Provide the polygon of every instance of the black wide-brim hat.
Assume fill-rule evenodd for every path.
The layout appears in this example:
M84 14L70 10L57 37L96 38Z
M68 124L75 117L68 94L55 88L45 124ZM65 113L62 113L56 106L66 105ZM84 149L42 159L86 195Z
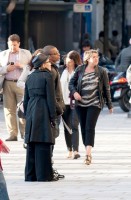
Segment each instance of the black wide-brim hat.
M42 66L42 64L46 62L49 57L50 56L48 56L43 53L41 53L37 55L32 59L33 68L36 69L37 69Z

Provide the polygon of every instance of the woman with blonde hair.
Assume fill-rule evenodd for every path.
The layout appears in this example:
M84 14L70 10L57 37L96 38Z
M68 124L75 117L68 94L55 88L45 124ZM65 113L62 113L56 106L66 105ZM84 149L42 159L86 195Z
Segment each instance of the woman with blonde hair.
M81 128L82 138L84 146L85 146L86 154L85 164L89 165L90 164L91 164L92 157L91 153L92 149L94 146L95 132L95 128L100 112L104 105L106 99L106 103L111 114L113 111L111 99L109 82L108 75L105 69L99 66L98 65L99 60L98 51L93 49L84 52L84 64L80 66L76 69L74 74L69 83L69 89L75 100L75 104L79 119Z

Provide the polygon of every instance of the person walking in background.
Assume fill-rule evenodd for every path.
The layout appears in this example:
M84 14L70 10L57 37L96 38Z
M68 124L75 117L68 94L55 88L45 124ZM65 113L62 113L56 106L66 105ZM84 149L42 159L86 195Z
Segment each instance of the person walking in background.
M26 161L25 172L25 181L56 181L60 178L53 176L53 170L51 160L51 145L54 144L54 138L52 130L54 128L55 124L56 111L55 96L54 83L51 72L51 64L49 60L49 56L43 54L39 54L33 58L32 63L34 67L35 71L29 76L26 82L25 88L24 103L24 110L26 118L25 138L25 142L27 145Z
M75 70L78 65L82 64L81 58L79 53L78 52L73 50L73 51L68 52L65 59L65 65L64 67L59 67L59 68L61 75L61 80L60 78L61 83L63 96L65 105L65 109L63 114L62 117L67 126L72 130L72 134L70 133L69 132L63 122L64 128L65 139L68 151L68 157L66 158L71 158L76 159L80 157L79 150L79 129L78 127L79 123L77 114L75 109L70 107L70 93L68 87L69 82L74 73ZM62 70L60 69L62 68Z
M3 169L2 170L1 158L0 161L0 199L3 200L9 200L9 198L7 188L5 179L2 171ZM9 149L4 142L0 139L0 154L1 152L5 153L9 153L10 150Z
M98 52L97 50L92 49L88 51L85 51L84 56L84 65L77 67L74 74L69 83L69 89L71 93L76 101L76 104L75 104L79 119L80 123L83 142L84 146L85 146L86 154L85 164L89 165L90 163L91 165L92 155L92 147L94 147L95 132L95 128L100 112L104 105L104 101L106 100L106 103L111 114L113 111L110 92L110 88L109 84L108 75L105 69L101 67L98 66L99 59Z
M82 46L83 42L88 41L91 43L90 38L90 36L88 32L87 32L83 34L80 39L79 43L79 47L81 54L82 52Z
M100 31L99 35L99 39L94 42L94 49L99 49L99 52L102 54L104 54L104 31ZM115 54L117 53L117 47L112 45L110 40L108 38L108 45L107 43L108 46L106 54L107 54L107 57L111 59L112 53Z
M120 41L118 40L118 36L119 34L117 30L113 30L112 33L111 41L112 45L117 47L119 53L120 47Z
M3 101L5 118L7 129L10 135L11 136L5 140L8 141L17 141L18 139L18 133L17 116L16 112L17 106L18 103L22 100L24 92L24 90L17 87L17 81L19 78L25 66L29 64L31 58L31 54L28 50L20 48L20 38L17 34L13 34L8 37L8 50L7 50L0 52L0 61L1 69L0 73L5 75L5 79L3 87ZM25 124L25 120L21 118L19 118L19 129L21 136L22 140L24 138Z
M115 60L120 50L120 41L118 39L118 31L117 30L113 30L112 32L112 36L110 40L111 44L116 47L117 47L117 51L115 51L111 52L111 59L114 63L115 61Z
M92 49L92 46L90 41L88 40L86 40L82 42L82 52L81 57L83 62L83 58L84 52L89 50Z
M117 71L120 72L125 72L128 68L131 63L131 37L129 40L129 46L123 49L122 50L117 57L115 61L115 66Z

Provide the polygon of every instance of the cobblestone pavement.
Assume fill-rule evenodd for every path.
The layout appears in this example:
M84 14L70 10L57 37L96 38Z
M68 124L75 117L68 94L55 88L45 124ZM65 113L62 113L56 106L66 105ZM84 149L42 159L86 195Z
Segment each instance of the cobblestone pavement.
M96 141L95 146L92 153L93 158L93 162L89 167L84 164L85 153L80 136L80 159L75 160L66 158L67 152L63 132L63 127L61 123L61 133L59 137L56 142L54 154L54 166L60 173L65 175L65 179L54 182L24 182L24 175L25 155L26 151L23 147L23 141L19 138L19 142L7 142L10 149L10 154L2 154L2 158L5 176L8 188L9 195L11 200L46 200L44 199L53 200L131 200L131 119L127 117L127 113L122 112L119 107L114 107L114 114L110 115L106 108L102 111L97 124L96 131ZM3 114L3 109L1 104L0 107L0 137L4 139L8 137L6 130Z

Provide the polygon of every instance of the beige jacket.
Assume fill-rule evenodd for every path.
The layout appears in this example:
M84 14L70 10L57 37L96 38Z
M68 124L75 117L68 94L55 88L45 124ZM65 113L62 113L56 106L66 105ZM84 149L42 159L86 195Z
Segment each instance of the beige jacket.
M7 73L8 61L10 50L8 49L6 50L5 50L1 52L0 53L0 74L5 74ZM19 61L23 66L24 64L24 67L29 64L30 60L31 60L32 56L30 52L31 51L29 51L25 49L21 49L20 47L19 52Z

